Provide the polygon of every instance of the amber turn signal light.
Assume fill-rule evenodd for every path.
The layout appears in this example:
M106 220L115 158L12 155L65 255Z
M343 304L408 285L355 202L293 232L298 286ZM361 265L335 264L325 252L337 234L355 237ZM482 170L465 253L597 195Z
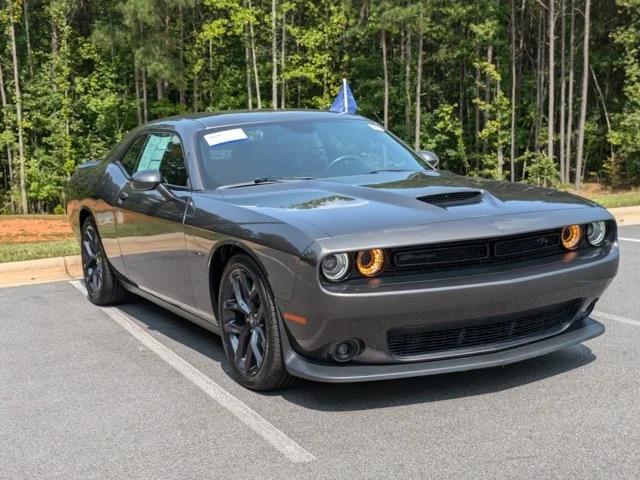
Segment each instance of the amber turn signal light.
M579 247L582 242L583 238L583 230L581 226L577 225L569 225L562 228L561 238L563 246L568 250L575 250Z
M358 252L356 259L356 267L359 273L366 277L373 277L380 273L384 267L385 263L385 257L383 249L372 249Z

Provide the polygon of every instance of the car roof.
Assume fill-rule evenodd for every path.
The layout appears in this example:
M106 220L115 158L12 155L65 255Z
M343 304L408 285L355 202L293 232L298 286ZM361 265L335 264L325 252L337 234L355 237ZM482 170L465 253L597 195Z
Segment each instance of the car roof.
M199 124L203 128L211 128L237 124L269 122L325 119L360 120L366 120L366 118L355 114L342 114L333 112L317 110L237 110L239 111L209 112L193 113L154 120L146 124L150 126L161 124L167 126L176 126L190 120Z

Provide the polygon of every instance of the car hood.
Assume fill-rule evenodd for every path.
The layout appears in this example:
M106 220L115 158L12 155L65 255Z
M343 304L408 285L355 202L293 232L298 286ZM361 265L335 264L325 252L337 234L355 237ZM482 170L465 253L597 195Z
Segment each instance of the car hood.
M308 223L332 237L364 232L416 226L462 219L557 210L590 208L596 205L572 194L526 185L459 176L447 171L429 172L381 172L377 174L301 181L281 182L242 187L224 188L219 190L226 202L262 213L283 222ZM443 204L430 197L436 194L478 192L473 199L456 204Z

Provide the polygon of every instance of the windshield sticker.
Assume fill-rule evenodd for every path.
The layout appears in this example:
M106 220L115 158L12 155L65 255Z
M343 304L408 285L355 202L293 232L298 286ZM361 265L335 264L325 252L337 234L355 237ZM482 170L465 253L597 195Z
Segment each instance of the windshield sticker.
M204 135L205 140L209 146L213 146L240 140L245 140L248 138L244 130L240 128L220 131Z
M384 132L384 128L379 125L370 123L369 125L368 123L369 128L376 131Z

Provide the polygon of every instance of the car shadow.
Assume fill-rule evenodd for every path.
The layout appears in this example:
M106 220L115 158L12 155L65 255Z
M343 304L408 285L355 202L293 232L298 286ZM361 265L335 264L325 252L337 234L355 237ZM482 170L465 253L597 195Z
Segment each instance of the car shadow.
M322 411L346 411L376 409L470 397L503 391L546 380L585 366L597 359L589 348L583 345L576 345L544 356L505 366L471 371L395 380L344 384L330 384L313 382L299 379L291 386L281 391L257 393L266 396L279 396L287 401L305 408ZM227 372L228 364L219 336L137 296L132 302L119 306L123 311L146 326L221 364L223 369Z
M281 396L288 401L313 410L330 411L346 411L376 409L423 403L428 403L494 393L546 380L582 367L594 361L596 357L589 348L583 345L577 345L540 357L500 367L404 379L373 382L342 384L323 384L306 381L299 381L287 390L272 393Z
M225 362L226 358L222 344L219 336L175 314L140 297L135 296L128 302L119 306L118 308L145 326L150 330L158 332L217 362Z

